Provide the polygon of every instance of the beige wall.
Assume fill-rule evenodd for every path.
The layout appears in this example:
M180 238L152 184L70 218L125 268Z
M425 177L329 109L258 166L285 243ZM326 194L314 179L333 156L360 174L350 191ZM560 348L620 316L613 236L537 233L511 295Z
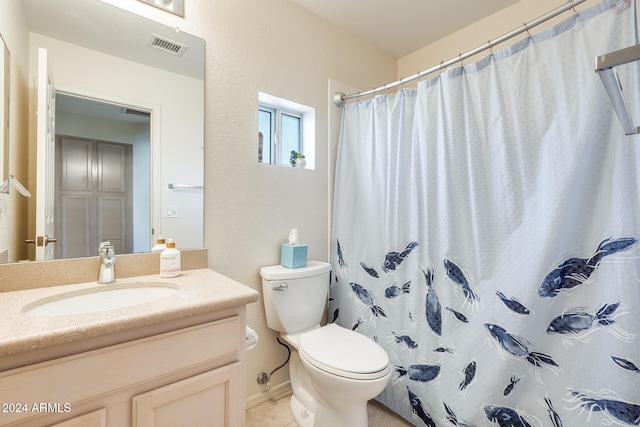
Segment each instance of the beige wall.
M465 53L505 34L567 3L561 0L521 0L515 4L471 25L399 59L397 77L412 75L419 71L428 69L456 57L461 53ZM571 12L566 12L531 31L536 32L553 25L567 18ZM599 0L588 0L576 7L577 13L600 2ZM508 46L525 37L526 33L494 48L496 50ZM468 63L473 63L490 52L486 52L464 61Z
M210 22L215 36L207 41L207 62L207 139L205 157L205 175L208 188L205 194L205 244L210 250L210 267L256 289L260 289L259 267L279 263L279 244L286 240L290 228L298 228L302 242L309 244L309 258L328 261L328 197L329 155L328 108L328 86L330 78L356 86L370 87L395 76L395 60L333 28L289 1L215 1L215 14ZM257 102L258 90L313 107L316 111L316 170L303 170L257 164ZM257 304L248 307L247 321L261 335L260 345L247 356L247 397L251 399L263 389L254 380L260 371L269 372L284 361L287 352L275 342L275 335L266 327L262 303L260 299ZM271 383L276 385L288 379L288 367L274 374Z

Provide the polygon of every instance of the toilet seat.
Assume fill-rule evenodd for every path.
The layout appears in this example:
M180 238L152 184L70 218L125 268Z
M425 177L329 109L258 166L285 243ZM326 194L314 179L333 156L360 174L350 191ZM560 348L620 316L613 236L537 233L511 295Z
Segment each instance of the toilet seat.
M346 329L334 324L330 324L321 328L300 335L298 349L301 358L318 368L337 376L360 380L367 380L378 379L388 374L390 368L388 356L382 347L362 334Z

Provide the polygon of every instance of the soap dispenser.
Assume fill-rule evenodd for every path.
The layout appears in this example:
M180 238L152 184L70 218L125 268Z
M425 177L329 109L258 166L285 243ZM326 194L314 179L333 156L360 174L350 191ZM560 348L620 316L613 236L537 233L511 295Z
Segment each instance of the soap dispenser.
M157 243L156 244L151 250L151 252L162 252L166 247L165 238L161 235L159 235L157 239Z
M175 248L175 243L172 239L168 239L166 243L166 249L163 250L160 255L160 277L175 277L180 275L181 271L181 255L179 250Z

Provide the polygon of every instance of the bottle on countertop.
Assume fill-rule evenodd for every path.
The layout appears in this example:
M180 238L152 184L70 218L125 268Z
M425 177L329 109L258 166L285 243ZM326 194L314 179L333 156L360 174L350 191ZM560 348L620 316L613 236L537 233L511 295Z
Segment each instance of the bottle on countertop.
M168 239L166 243L166 249L163 250L160 255L160 277L175 277L180 275L181 271L181 258L180 251L175 248L175 243L172 239Z
M159 235L157 239L157 243L156 244L151 250L151 252L161 252L166 249L166 247L165 238L161 235Z

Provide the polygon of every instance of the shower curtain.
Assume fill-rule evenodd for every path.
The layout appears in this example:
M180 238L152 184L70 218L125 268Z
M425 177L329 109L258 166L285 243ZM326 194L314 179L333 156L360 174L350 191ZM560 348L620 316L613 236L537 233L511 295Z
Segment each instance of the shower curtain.
M328 319L372 338L388 352L392 369L390 384L377 399L416 426L533 426L640 425L640 138L625 136L594 68L594 57L638 43L635 3L607 0L567 18L561 23L472 64L466 64L419 83L418 88L344 105L337 163L332 234L332 277ZM622 84L638 115L638 69L634 63L619 71Z

